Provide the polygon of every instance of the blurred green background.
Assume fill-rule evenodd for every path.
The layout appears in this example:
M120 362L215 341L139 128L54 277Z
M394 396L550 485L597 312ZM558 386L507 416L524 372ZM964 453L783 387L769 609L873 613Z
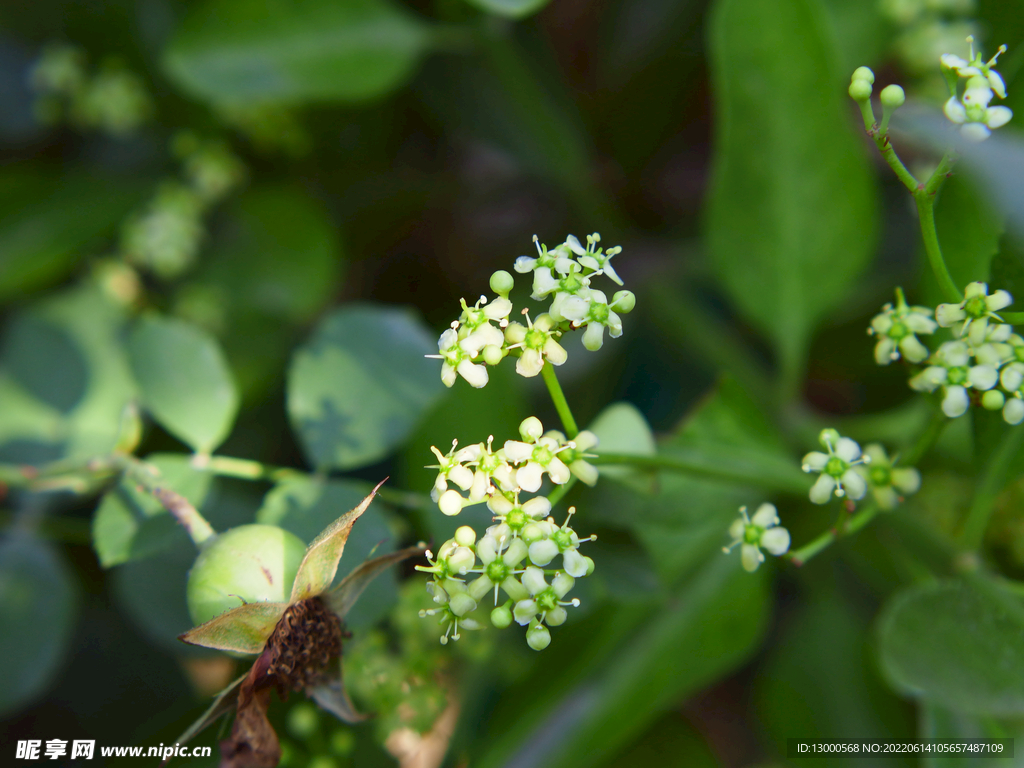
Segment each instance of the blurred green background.
M828 512L808 504L795 466L822 426L904 447L928 415L897 367L877 368L863 329L899 283L921 304L939 297L923 269L912 205L857 128L856 106L845 96L850 72L863 63L938 114L938 53L966 54L964 35L973 32L989 52L1004 41L1008 104L1024 117L1024 88L1012 86L1024 59L1024 8L1018 0L876 3L872 0L490 0L43 0L0 7L0 462L32 465L110 450L139 375L128 327L148 311L180 319L218 342L239 392L240 408L219 454L332 473L330 481L252 482L200 473L180 458L207 420L177 430L149 422L138 455L151 457L218 529L258 519L283 525L307 540L385 475L393 488L424 495L432 483L430 445L513 437L522 417L558 422L540 381L516 378L507 362L484 390L440 387L434 364L414 363L495 271L532 252L531 235L551 245L598 230L605 246L622 245L614 266L638 299L622 336L592 355L574 340L559 374L581 427L614 401L630 402L659 437L659 452L750 463L768 480L750 485L632 472L571 493L579 533L597 532L596 573L578 588L583 603L541 655L493 629L442 650L433 624L417 619L422 580L408 568L377 583L351 617L350 688L376 721L345 728L292 700L271 708L290 765L390 765L401 751L400 726L427 732L447 705L459 708L445 764L495 766L783 765L786 738L1016 734L1021 692L958 711L959 690L914 701L892 691L879 667L875 618L886 599L918 575L907 548L928 530L953 531L969 503L974 441L966 418L951 428L925 473L933 484L912 507L798 570L785 564L748 575L719 553L737 506L773 499L798 544L833 524ZM93 547L96 520L116 520L126 502L100 490L29 494L10 487L0 512L0 644L10 688L0 699L6 761L20 738L94 739L101 745L172 743L231 673L229 662L184 646L184 578L195 552L182 532L159 515L133 540ZM949 181L936 215L956 280L989 279L989 261L999 249L1024 273L997 209L962 175ZM432 507L391 500L358 523L342 572L373 550L447 538L455 524ZM1024 574L1024 522L1015 485L1002 500L990 550L1008 575ZM372 399L381 369L414 386L404 406ZM164 376L182 390L205 387L171 355ZM919 146L906 151L914 168L936 161ZM296 404L297 391L326 406L310 415ZM367 403L365 422L330 421ZM1016 656L1004 687L1024 680Z

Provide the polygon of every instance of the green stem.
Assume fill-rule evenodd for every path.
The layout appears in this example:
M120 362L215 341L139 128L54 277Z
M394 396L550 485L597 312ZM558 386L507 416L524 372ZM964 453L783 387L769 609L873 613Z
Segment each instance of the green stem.
M264 480L272 482L277 482L308 477L309 475L301 470L264 464L258 461L225 456L206 456L196 455L191 462L195 468L205 470L219 476L230 477L251 480Z
M935 445L943 430L950 420L945 416L940 407L936 409L930 421L911 449L904 455L900 457L900 466L912 467Z
M669 471L697 477L747 485L786 493L805 494L808 488L807 477L797 470L789 474L761 469L753 466L744 467L726 464L717 457L695 451L688 455L642 455L611 453L601 453L587 460L596 465L626 465L656 471Z
M1024 430L1017 427L1011 427L994 453L990 458L975 492L974 499L965 524L961 539L964 548L971 552L980 548L996 499L1002 488L1009 465L1016 456L1024 440Z
M835 542L838 538L852 534L864 527L879 513L880 509L874 502L869 502L865 507L847 521L841 530L837 527L826 532L798 550L792 551L786 556L794 565L801 566L813 557Z
M112 456L114 463L123 473L127 480L134 482L160 502L165 508L185 529L198 548L212 540L216 533L210 524L186 498L164 485L162 476L155 467L128 455Z
M918 211L921 231L928 261L941 289L951 303L959 303L963 301L963 293L957 286L949 272L942 255L938 239L934 215L934 207L936 196L956 160L956 154L948 151L926 184L913 192Z
M900 180L912 194L916 194L920 187L920 183L909 171L898 157L889 139L888 132L882 133L876 129L868 130L881 154Z
M570 477L569 481L555 489L552 493L548 495L548 499L553 508L569 491L570 491L578 479L574 475Z
M541 370L543 378L566 433L570 440L576 437L579 432L577 425L559 383L553 365L546 361Z

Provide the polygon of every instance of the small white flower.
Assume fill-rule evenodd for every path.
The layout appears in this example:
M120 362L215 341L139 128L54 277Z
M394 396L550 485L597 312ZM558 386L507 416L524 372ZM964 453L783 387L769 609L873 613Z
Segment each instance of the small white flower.
M930 365L920 373L910 379L909 384L914 390L931 392L941 387L943 391L942 410L949 418L955 418L965 413L970 403L968 388L983 391L993 388L998 380L997 366L984 364L970 366L971 348L964 341L953 341L942 344L929 360Z
M882 312L874 317L868 330L868 335L877 335L879 339L875 347L875 360L880 365L886 365L902 356L912 363L920 363L928 357L930 351L917 339L915 334L930 335L936 330L936 322L931 318L932 312L928 307L907 306L901 290L897 289L897 303L895 307L891 304L887 304L882 308Z
M543 473L547 472L553 483L560 485L568 482L571 473L567 465L557 455L567 449L569 445L562 445L556 438L543 434L536 437L526 427L540 421L532 417L521 424L521 433L529 442L509 440L504 445L504 455L511 464L523 465L516 470L516 480L520 488L529 492L536 492L540 488Z
M971 344L977 347L985 342L988 334L990 318L1001 324L1001 318L995 313L1011 304L1013 300L1010 294L1004 290L998 290L989 296L987 283L973 282L966 286L964 301L957 304L940 304L936 309L936 318L940 326L949 327L962 323L958 331L961 337L966 333Z
M901 494L908 495L915 493L920 487L921 479L920 474L915 468L901 467L893 467L894 463L880 444L870 444L864 447L864 455L870 457L870 463L856 467L869 484L873 496L880 507L886 510L894 509L902 499Z
M785 528L779 527L779 520L776 507L768 502L760 505L752 518L748 518L745 506L740 508L740 518L733 522L729 530L733 542L722 550L728 554L736 545L741 545L741 561L744 569L750 572L755 571L764 560L763 549L776 556L784 554L790 547L790 534Z
M804 472L821 472L808 494L811 501L817 504L826 504L833 493L840 497L845 495L852 500L859 500L866 494L867 486L863 478L855 469L856 465L870 462L870 457L862 457L860 446L852 439L840 436L835 429L826 429L821 432L819 440L829 453L814 451L804 456L801 466Z
M973 37L968 37L971 47L971 58L969 62L951 54L942 55L941 62L944 70L961 78L967 78L966 88L959 100L956 93L956 76L950 79L950 97L944 105L944 111L948 119L961 126L961 134L970 141L982 141L990 135L991 131L1004 125L1012 118L1012 111L1004 106L989 106L993 97L1006 98L1005 82L993 68L999 55L1007 49L1003 45L988 62L982 61L980 51L976 55L973 48Z

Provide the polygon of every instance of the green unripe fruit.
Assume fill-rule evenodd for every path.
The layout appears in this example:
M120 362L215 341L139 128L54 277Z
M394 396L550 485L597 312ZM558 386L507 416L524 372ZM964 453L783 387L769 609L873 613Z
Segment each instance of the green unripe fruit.
M547 628L542 624L535 621L526 632L526 637L527 643L531 649L538 651L542 650L550 644L551 640L550 634Z
M868 100L872 92L872 85L868 81L860 79L854 79L849 86L848 92L852 99L859 102Z
M512 613L506 606L498 606L491 611L490 619L493 626L499 629L507 628L511 623L513 618Z
M305 554L306 546L296 535L275 526L254 524L237 527L219 535L197 558L189 575L187 587L187 602L191 618L197 626L229 610L251 602L287 602L300 564Z
M883 106L888 109L895 109L902 105L905 101L905 94L903 89L898 85L893 84L884 88L880 94L880 99Z

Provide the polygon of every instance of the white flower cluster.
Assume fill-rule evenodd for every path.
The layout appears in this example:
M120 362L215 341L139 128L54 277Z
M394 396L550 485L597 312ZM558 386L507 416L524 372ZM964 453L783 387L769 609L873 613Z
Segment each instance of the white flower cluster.
M529 417L520 424L521 441L507 440L499 450L493 450L493 440L460 448L454 443L448 454L444 455L435 446L430 447L440 463L431 467L438 469L438 475L431 492L432 498L446 516L458 515L465 506L485 502L496 516L503 517L509 514L508 504L518 508L518 494L523 491L533 493L539 490L545 472L555 485L563 485L574 475L589 485L595 485L599 471L586 460L588 450L597 445L597 437L590 431L581 431L573 441L567 440L564 434L556 430L544 431L542 423L535 417ZM550 511L550 505L542 509L535 505L547 500L538 496L525 503L524 508L534 503L534 517L542 517Z
M117 136L130 135L148 120L153 110L152 102L140 77L115 64L107 64L94 74L87 72L85 54L74 46L54 45L44 49L31 74L30 83L39 95L34 109L42 122L56 123L65 118L77 126L102 130Z
M913 390L927 392L941 391L943 412L952 419L966 412L973 398L990 410L1002 409L1005 420L1012 425L1024 421L1024 394L1021 389L1024 372L1024 339L1012 332L1011 326L1002 322L997 312L1012 304L1012 297L1003 289L989 294L987 283L973 282L966 287L964 301L954 304L941 304L933 311L926 307L907 306L901 290L897 289L897 305L887 304L872 321L868 333L879 337L875 350L876 361L883 366L903 356L909 363L926 365L908 381ZM916 336L930 334L940 327L951 328L956 338L942 344L932 353Z
M514 285L512 274L502 270L491 275L490 287L498 296L490 302L483 296L470 308L463 299L463 315L441 334L438 344L439 354L428 356L442 360L441 379L450 388L461 375L473 388L485 387L488 381L487 365L494 366L510 354L517 357L516 371L525 378L539 375L546 362L561 366L568 356L558 340L564 332L585 327L583 342L588 349L597 350L602 346L604 330L608 329L610 337L619 337L623 331L619 313L629 313L635 305L635 296L627 290L616 292L610 302L604 292L589 287L593 277L605 275L618 284L623 284L609 262L621 249L616 247L604 251L598 245L601 237L595 233L587 238L585 249L574 236L550 251L534 237L538 253L537 258L522 256L515 261L515 270L520 273L533 273L533 300L552 299L548 310L531 321L524 309L525 324L509 320L514 307L508 296Z
M435 447L431 447L440 464L431 496L445 515L457 515L465 506L486 502L495 522L478 541L472 528L461 526L453 539L442 545L430 566L417 568L435 574L427 589L441 607L425 613L440 614L446 629L442 642L458 637L458 628L480 628L480 622L467 616L493 587L495 607L491 614L492 625L505 628L513 621L528 627L527 642L538 651L551 642L547 627L565 622L564 598L576 579L591 574L595 563L578 552L581 540L567 521L560 528L549 515L553 504L541 494L522 501L519 495L539 491L545 473L556 485L565 485L573 474L592 486L598 478L598 470L587 461L587 450L597 445L597 436L586 430L569 442L561 432L544 430L540 420L532 416L520 424L520 440L507 440L502 448L493 450L493 440L459 449L455 444L446 456ZM561 554L561 570L542 570ZM506 604L498 606L499 588L510 598ZM480 575L468 585L461 577L471 573ZM545 581L546 575L553 575L550 586Z
M893 509L904 495L915 493L920 488L920 475L915 468L895 467L896 459L891 459L880 444L870 444L862 451L858 443L850 438L841 436L836 429L824 429L819 436L819 441L828 453L813 451L804 456L802 463L803 472L820 472L808 495L814 504L826 504L833 495L856 501L862 499L870 489L875 500L882 509Z
M559 528L551 518L534 520L526 508L519 509L530 521L515 531L507 522L501 521L487 528L484 536L477 540L476 532L466 525L457 529L454 537L441 546L436 559L427 551L429 566L417 566L418 570L431 573L433 577L426 588L439 608L421 611L420 616L440 615L440 623L446 628L440 643L447 644L449 637L459 640L459 628L480 629L482 622L469 616L487 596L493 593L494 607L489 614L492 625L502 630L514 622L527 628L526 637L528 645L535 650L545 649L551 640L548 628L563 624L567 617L566 607L579 605L579 599L563 600L579 578L589 575L594 571L594 561L578 552L581 540L569 525L569 519ZM562 558L562 569L545 569L559 554ZM499 595L502 591L507 599L499 606Z
M967 41L970 45L970 60L966 61L958 56L948 53L941 56L942 71L946 77L951 95L944 105L944 112L951 121L961 126L960 131L965 138L974 141L982 141L991 134L991 130L1005 125L1012 117L1012 111L1004 106L989 106L992 99L997 95L1001 100L1006 98L1005 84L1001 76L994 69L998 56L1006 50L1006 46L1001 46L989 61L983 62L981 52L974 53L973 36L968 36ZM958 96L958 81L965 78L966 84L963 93Z
M148 270L165 279L174 279L191 267L197 257L205 232L203 218L209 210L242 182L245 174L244 166L223 143L212 141L202 141L187 132L174 137L173 147L182 162L185 180L167 180L144 210L137 212L125 222L121 235L121 251L126 261Z

